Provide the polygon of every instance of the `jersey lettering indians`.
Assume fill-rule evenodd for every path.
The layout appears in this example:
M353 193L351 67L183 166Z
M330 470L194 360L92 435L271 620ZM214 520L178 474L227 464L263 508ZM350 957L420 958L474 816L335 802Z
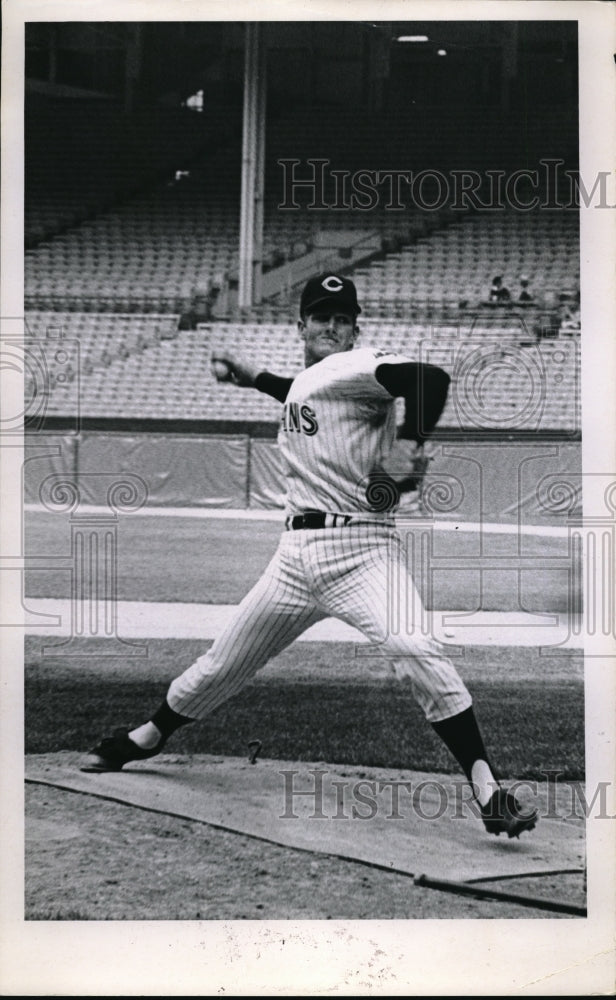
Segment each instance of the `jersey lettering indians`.
M408 357L365 348L332 355L302 371L293 381L285 403L278 439L288 485L287 513L295 513L309 509L346 513L373 511L366 495L370 474L378 468L393 446L396 435L395 398L376 380L375 371L383 363L409 362Z

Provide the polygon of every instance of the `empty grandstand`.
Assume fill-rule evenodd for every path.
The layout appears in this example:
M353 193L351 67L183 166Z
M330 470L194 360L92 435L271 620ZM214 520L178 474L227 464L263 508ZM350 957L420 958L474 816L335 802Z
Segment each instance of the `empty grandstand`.
M570 181L577 167L577 113L571 67L561 53L572 53L573 37L564 25L551 38L563 88L543 101L539 67L548 34L515 39L505 26L439 25L449 38L449 65L437 59L442 74L463 73L470 99L453 105L440 87L425 88L436 72L435 49L416 57L395 44L402 26L339 25L321 54L298 33L291 26L267 26L269 84L263 122L262 244L256 244L257 290L248 306L238 299L243 233L240 206L247 145L242 145L243 26L199 25L198 39L177 25L177 41L186 53L186 75L176 53L170 79L157 64L164 43L151 25L127 31L127 52L140 41L142 76L129 85L88 65L89 89L71 61L64 86L40 25L30 33L30 65L38 74L26 91L25 298L27 333L47 355L46 415L50 429L71 419L78 394L80 420L98 425L107 418L124 424L196 422L203 428L275 433L278 405L251 392L231 393L212 379L208 361L214 346L224 345L275 371L292 373L302 366L295 326L297 294L308 273L328 267L353 276L363 308L362 342L415 354L427 351L452 372L455 386L439 431L474 433L531 429L519 399L539 391L542 401L533 431L576 434L579 428L579 330L564 309L579 297L579 217L571 203L555 204L554 180ZM489 301L489 286L496 273L511 290L511 301L497 307ZM279 69L287 60L313 73L286 89ZM389 69L375 69L373 47L389 38ZM519 77L498 76L516 45ZM56 361L59 339L77 346L70 363ZM528 276L532 300L517 300L521 276ZM514 205L506 182L519 173ZM365 57L350 56L359 37ZM481 404L460 405L465 392ZM505 179L493 204L495 178ZM56 29L54 45L62 50L62 30ZM37 397L30 377L25 392ZM525 88L533 80L532 100Z

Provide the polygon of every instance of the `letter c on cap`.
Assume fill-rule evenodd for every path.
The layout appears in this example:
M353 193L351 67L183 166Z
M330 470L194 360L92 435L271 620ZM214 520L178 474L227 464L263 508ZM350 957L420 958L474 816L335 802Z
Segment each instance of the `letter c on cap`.
M341 290L343 286L342 281L338 277L334 276L330 276L322 281L322 287L330 292L337 292Z

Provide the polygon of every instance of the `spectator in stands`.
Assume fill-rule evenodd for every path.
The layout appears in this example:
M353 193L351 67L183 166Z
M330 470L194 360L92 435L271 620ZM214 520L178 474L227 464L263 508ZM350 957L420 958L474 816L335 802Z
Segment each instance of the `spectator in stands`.
M520 279L520 291L518 297L518 301L521 303L528 303L534 301L534 295L528 290L529 280L526 275L522 275Z
M489 296L489 302L493 304L501 304L510 302L511 296L509 289L502 284L502 275L498 275L493 278Z
M579 290L573 295L564 292L560 296L560 304L561 302L559 329L559 333L574 333L579 331L581 322L580 311L580 295Z

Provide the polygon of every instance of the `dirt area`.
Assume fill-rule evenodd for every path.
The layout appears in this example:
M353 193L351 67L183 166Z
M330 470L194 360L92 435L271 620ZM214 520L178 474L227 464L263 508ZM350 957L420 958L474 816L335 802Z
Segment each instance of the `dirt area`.
M193 821L157 813L79 793L31 783L26 784L26 920L152 920L437 919L572 918L567 915L513 903L467 897L415 885L411 877L341 858L283 847ZM581 874L568 874L495 885L497 889L584 904Z

